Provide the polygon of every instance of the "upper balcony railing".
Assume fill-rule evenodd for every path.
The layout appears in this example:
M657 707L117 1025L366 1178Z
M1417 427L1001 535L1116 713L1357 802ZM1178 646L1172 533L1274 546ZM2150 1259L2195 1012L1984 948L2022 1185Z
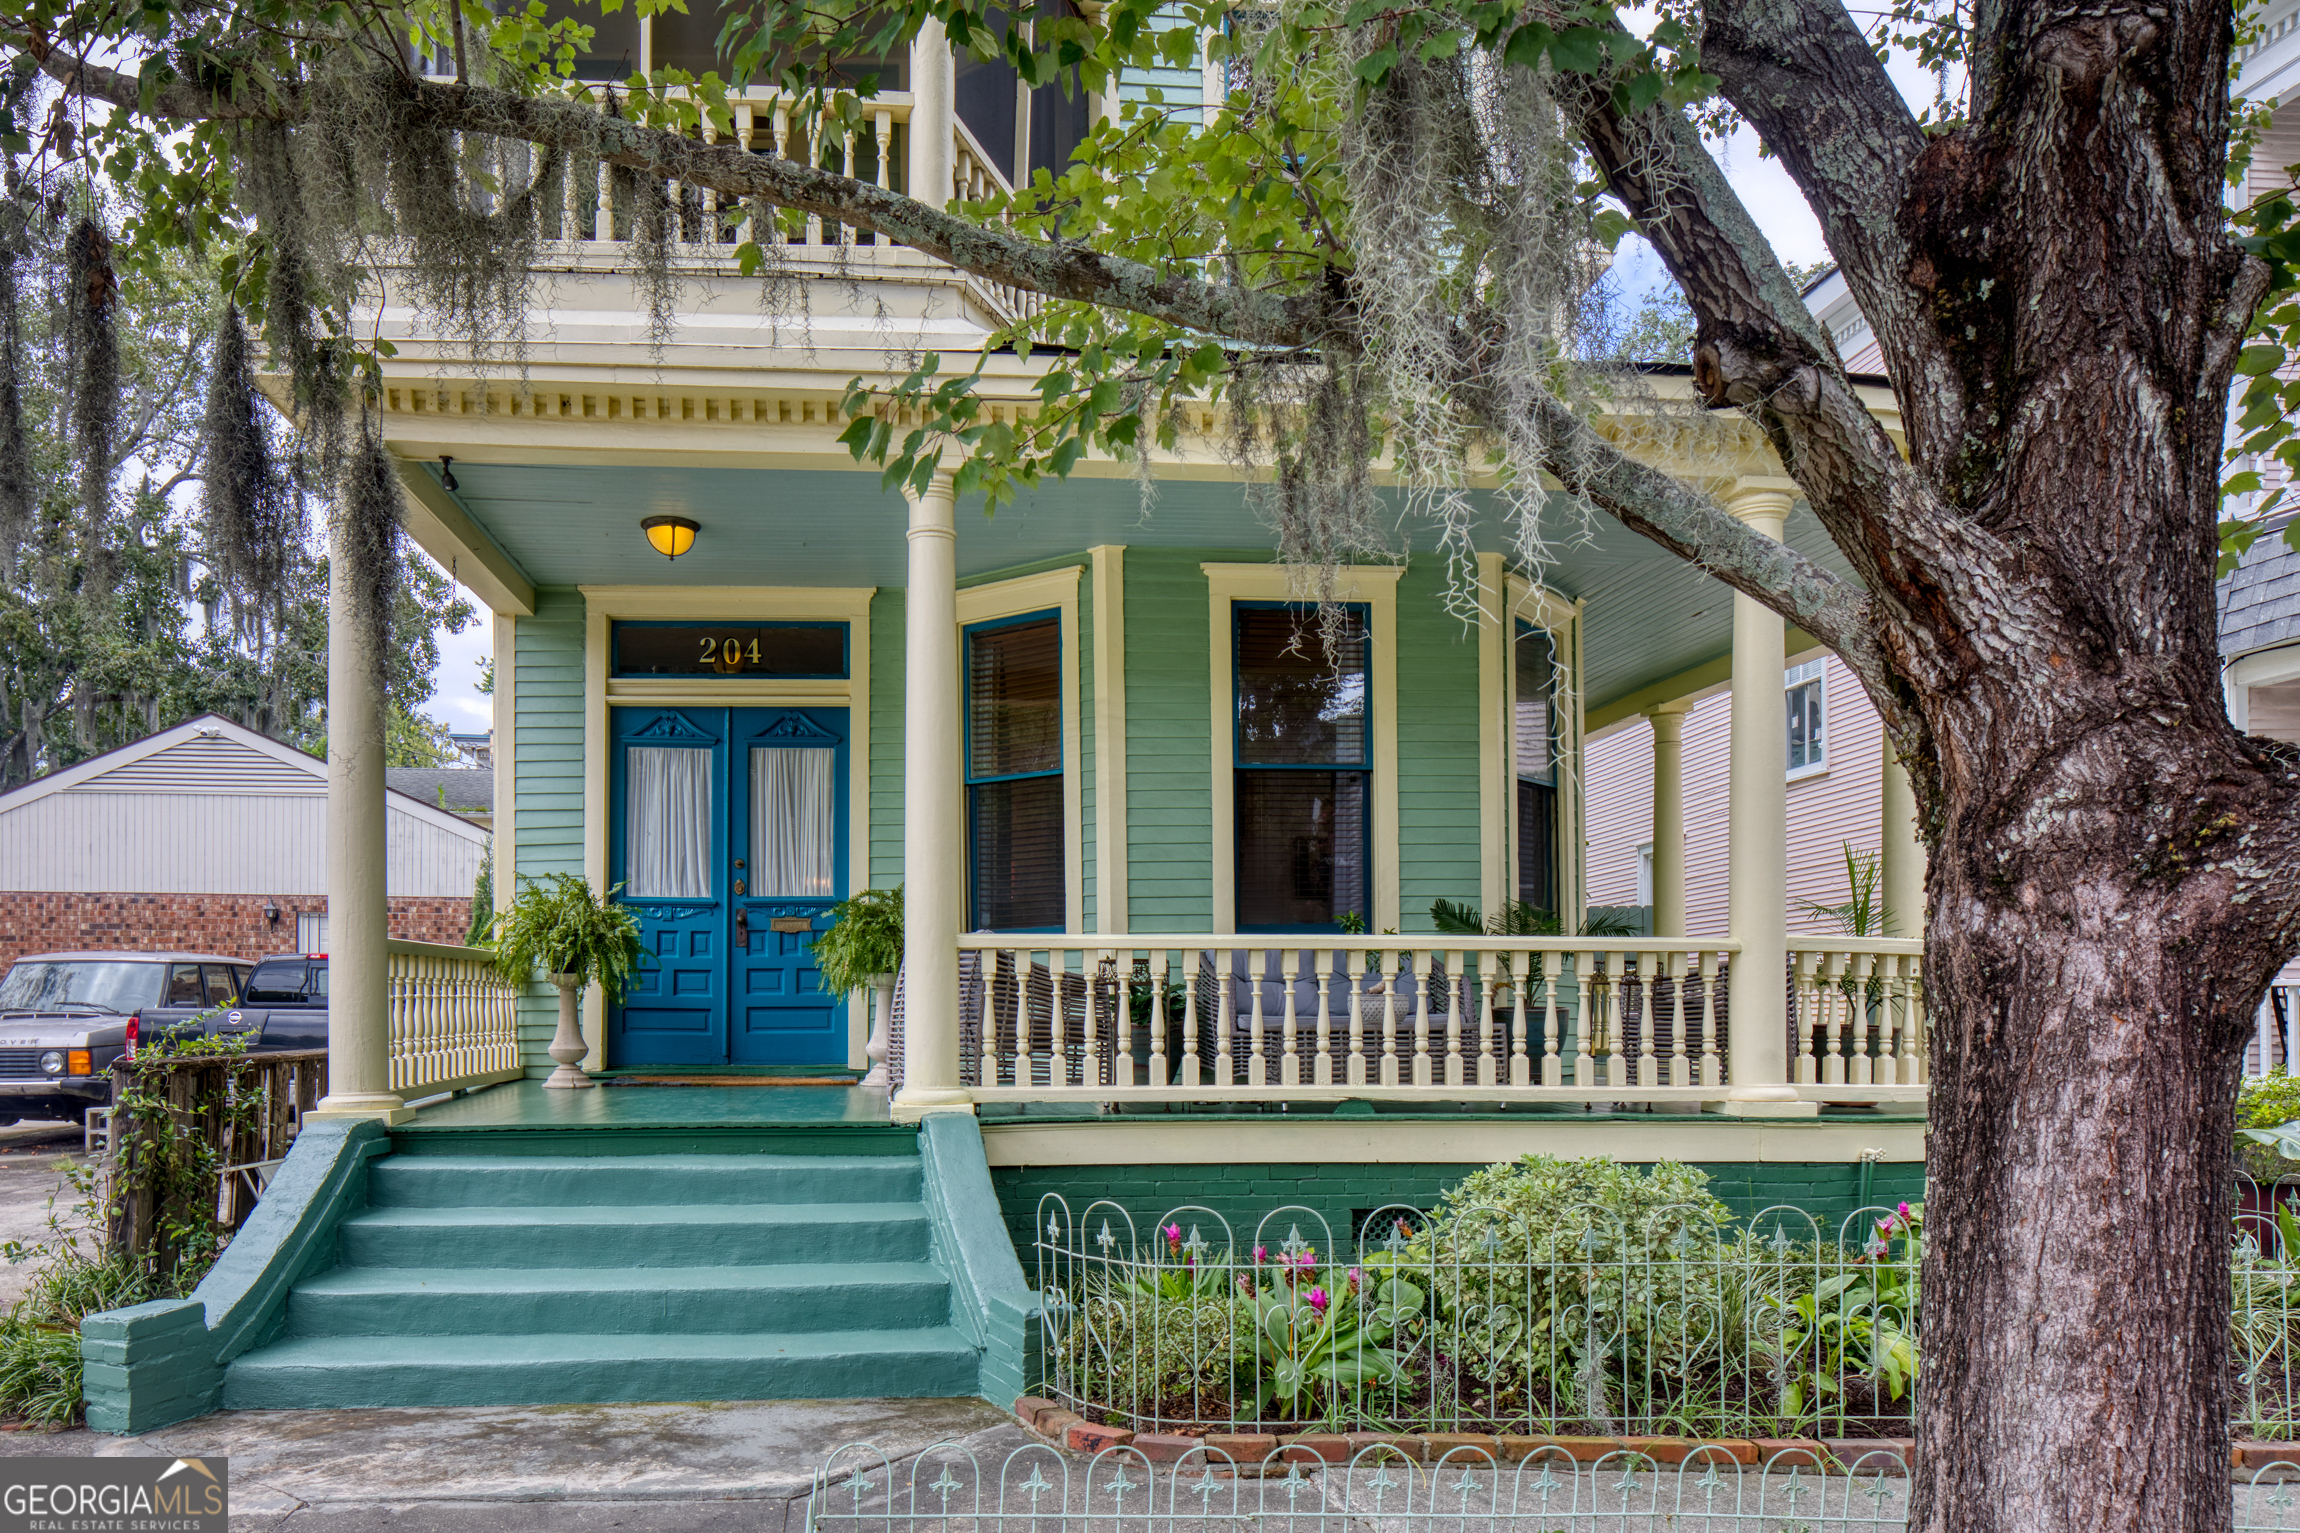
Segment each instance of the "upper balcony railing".
M895 191L907 190L909 143L915 120L913 99L907 92L890 92L866 102L866 126L855 132L835 131L810 121L795 99L762 88L729 96L733 141L747 152L801 161ZM687 263L734 265L737 248L751 241L776 246L781 260L806 266L872 260L900 248L882 236L811 217L796 232L762 229L761 210L704 187L685 186L674 180L667 183L666 244ZM545 211L542 232L547 239L619 257L636 235L636 211L628 194L618 196L611 167L593 162L564 177L558 207ZM933 128L949 135L954 196L971 200L1013 190L1008 177L965 124L953 118ZM968 277L1007 319L1032 311L1039 301L1033 295ZM730 141L717 125L706 120L697 135L709 144Z

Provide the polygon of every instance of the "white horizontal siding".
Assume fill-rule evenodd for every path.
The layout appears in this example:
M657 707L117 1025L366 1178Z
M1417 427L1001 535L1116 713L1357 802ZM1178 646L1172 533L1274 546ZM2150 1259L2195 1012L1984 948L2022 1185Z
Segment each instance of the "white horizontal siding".
M306 795L189 793L139 789L116 793L96 792L83 785L0 812L0 890L59 892L317 895L326 894L325 798ZM474 827L448 827L393 803L387 817L387 888L393 896L470 896L484 850L485 835Z

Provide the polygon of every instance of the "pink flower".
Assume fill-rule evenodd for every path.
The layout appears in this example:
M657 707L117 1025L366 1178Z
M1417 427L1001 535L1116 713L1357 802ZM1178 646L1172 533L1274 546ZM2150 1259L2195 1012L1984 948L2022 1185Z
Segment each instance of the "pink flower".
M1905 1201L1898 1204L1897 1213L1903 1216L1909 1216L1912 1212L1911 1205Z
M1267 1247L1258 1245L1253 1249L1253 1260L1258 1264L1265 1264L1269 1258Z
M1347 1273L1347 1283L1349 1291L1354 1292L1358 1290L1362 1282L1362 1275L1360 1269L1352 1266Z
M1323 1288L1313 1286L1307 1297L1308 1303L1316 1314L1323 1317L1331 1301Z
M1178 1223L1168 1225L1164 1231L1165 1236L1169 1241L1178 1243L1181 1237L1181 1231Z

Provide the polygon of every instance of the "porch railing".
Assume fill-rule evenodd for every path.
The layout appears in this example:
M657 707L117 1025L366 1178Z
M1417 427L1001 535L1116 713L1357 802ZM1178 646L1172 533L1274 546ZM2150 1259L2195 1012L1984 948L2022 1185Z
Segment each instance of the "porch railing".
M1736 942L1721 939L1461 938L1125 934L982 934L960 937L960 1075L971 1096L983 1101L1154 1101L1414 1099L1699 1103L1736 1084L1730 1061ZM1789 944L1785 1081L1809 1101L1921 1101L1926 1074L1921 941L1794 937Z
M1922 970L1923 942L1915 939L1821 938L1799 936L1790 938L1792 1069L1794 1083L1803 1086L1921 1086L1926 1080Z
M1501 938L1423 941L1341 936L969 936L961 937L960 1044L964 1081L977 1099L1298 1099L1533 1096L1617 1100L1699 1100L1727 1081L1731 942Z
M393 940L388 944L390 1089L404 1096L430 1095L517 1078L522 1072L516 1022L517 988L493 973L491 953L484 949Z

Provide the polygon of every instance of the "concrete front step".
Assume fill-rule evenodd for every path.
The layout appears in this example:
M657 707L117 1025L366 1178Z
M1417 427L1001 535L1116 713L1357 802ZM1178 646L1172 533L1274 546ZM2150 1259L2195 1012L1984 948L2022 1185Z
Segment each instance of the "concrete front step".
M662 1336L557 1333L495 1337L448 1336L303 1338L283 1341L236 1358L227 1368L222 1405L227 1409L471 1406L659 1401L958 1396L975 1392L979 1355L955 1329L943 1328L765 1334L696 1333Z
M929 1225L923 1205L888 1203L758 1205L374 1207L344 1220L339 1231L343 1261L350 1266L409 1268L586 1267L666 1268L832 1261L913 1261L927 1258Z
M375 1206L418 1207L723 1204L915 1203L921 1195L921 1165L917 1155L645 1155L581 1157L522 1155L427 1154L386 1156L370 1168L370 1203Z
M512 1336L553 1332L579 1325L588 1331L624 1334L734 1333L919 1330L945 1326L949 1319L949 1283L931 1262L789 1263L768 1266L605 1268L339 1268L297 1284L289 1298L288 1331L298 1337Z

